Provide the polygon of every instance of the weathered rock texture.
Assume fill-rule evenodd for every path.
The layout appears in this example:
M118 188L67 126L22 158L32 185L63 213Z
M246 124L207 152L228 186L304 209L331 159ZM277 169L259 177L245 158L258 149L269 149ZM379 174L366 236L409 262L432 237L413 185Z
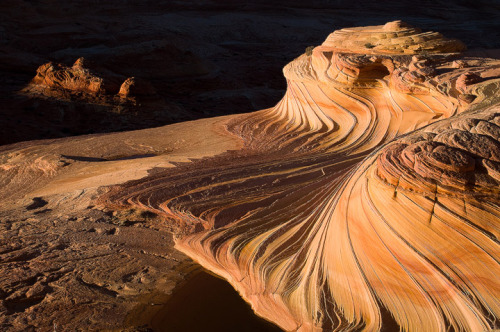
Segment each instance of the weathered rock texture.
M2 197L13 206L50 202L52 210L64 210L62 197L74 197L75 202L85 199L106 213L139 209L165 217L164 224L174 229L176 247L208 269L227 279L258 314L287 330L312 331L355 330L363 328L371 331L396 325L406 331L446 331L450 326L463 332L496 329L500 315L499 252L498 242L500 203L498 188L500 179L500 125L499 120L500 60L461 55L463 44L434 33L424 33L397 20L384 25L340 30L330 35L322 45L310 49L283 68L289 89L276 107L252 113L191 122L143 131L16 144L2 148ZM16 289L14 283L4 297L10 297Z
M39 67L36 75L32 82L35 84L43 85L49 88L56 89L62 89L77 92L84 92L96 94L110 94L117 93L120 85L119 77L101 77L102 75L94 72L90 67L87 61L83 58L79 58L70 68L60 64L56 65L52 63L45 64Z
M62 64L45 63L38 68L37 73L28 87L24 89L27 93L33 93L35 91L48 97L54 97L58 98L66 92L73 98L83 97L82 100L87 100L94 98L108 99L108 102L113 102L112 95L127 98L153 96L157 93L154 87L147 81L143 79L132 77L125 78L124 76L116 74L102 67L96 66L90 63L83 58L79 58L71 67L67 67ZM85 94L91 94L90 98Z
M0 331L93 331L97 330L148 331L154 316L158 312L178 283L182 283L196 268L190 259L173 248L172 225L160 221L150 213L131 209L113 213L97 209L93 202L101 193L100 186L120 183L147 176L148 171L156 167L171 167L174 163L189 162L188 157L199 158L221 153L229 149L238 149L238 142L231 143L227 133L213 131L209 128L222 128L217 124L225 120L219 118L132 132L20 143L0 148ZM190 131L198 134L185 136Z

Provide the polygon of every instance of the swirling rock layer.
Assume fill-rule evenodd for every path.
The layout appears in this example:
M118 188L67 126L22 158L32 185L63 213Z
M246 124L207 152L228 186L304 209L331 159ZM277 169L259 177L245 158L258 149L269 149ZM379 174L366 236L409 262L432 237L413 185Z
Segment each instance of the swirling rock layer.
M500 274L498 238L500 207L499 186L500 154L500 126L498 115L499 62L491 59L467 58L457 53L465 48L460 42L448 40L436 33L424 33L397 20L378 27L343 29L330 35L324 43L296 59L284 68L289 90L276 107L232 119L225 125L228 131L242 139L245 147L212 158L197 160L114 188L101 198L101 203L113 209L135 206L167 217L179 227L175 246L204 266L227 279L252 306L256 313L276 323L286 330L379 330L393 319L404 331L445 331L452 326L455 330L476 331L495 328L500 314Z
M147 320L142 310L151 311L151 292L169 292L190 271L182 268L188 259L179 253L173 254L167 231L174 229L176 247L230 282L260 315L287 330L380 330L398 326L407 331L484 330L498 328L499 306L498 224L499 208L499 60L461 55L462 44L433 33L424 33L401 22L390 22L384 26L344 29L330 36L321 46L311 48L284 68L289 90L275 107L248 114L208 119L140 131L20 143L0 148L0 222L2 274L0 280L0 327L7 330L46 329L111 329L142 301L148 302L135 313ZM35 87L48 86L48 93L62 91L72 98L80 94L116 96L147 95L149 90L135 79L120 78L114 86L105 82L114 76L79 61L73 66L44 66L34 82ZM166 217L162 224L147 211ZM71 308L62 316L60 308Z

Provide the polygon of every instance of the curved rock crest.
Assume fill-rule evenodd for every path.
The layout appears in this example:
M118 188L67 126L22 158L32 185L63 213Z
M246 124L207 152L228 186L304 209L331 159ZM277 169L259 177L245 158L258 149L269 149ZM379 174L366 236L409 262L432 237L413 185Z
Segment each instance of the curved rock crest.
M132 205L172 218L178 224L177 248L229 281L252 306L256 313L288 330L310 331L355 330L379 330L393 320L405 331L446 331L450 326L459 331L476 331L494 329L500 315L499 252L498 242L500 209L500 121L498 105L486 107L498 92L499 62L491 59L473 59L457 54L465 48L460 42L446 39L438 33L424 33L398 20L376 27L342 29L331 34L323 44L296 59L284 68L289 87L282 100L273 108L238 117L227 124L227 130L242 138L244 149L181 165L114 188L100 200L114 209Z

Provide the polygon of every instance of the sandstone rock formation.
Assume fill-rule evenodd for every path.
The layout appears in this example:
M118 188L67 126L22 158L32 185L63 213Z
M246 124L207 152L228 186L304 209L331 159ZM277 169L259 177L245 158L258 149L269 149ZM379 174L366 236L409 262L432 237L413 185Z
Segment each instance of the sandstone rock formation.
M322 45L310 49L283 68L289 89L276 107L252 113L178 124L144 131L22 143L1 148L1 196L6 203L27 211L60 210L69 202L96 213L122 215L137 209L164 217L163 224L173 229L177 249L229 281L259 315L287 330L310 331L375 330L398 326L405 331L475 331L497 329L500 315L499 252L498 242L500 207L499 186L500 162L500 60L461 55L463 44L434 33L425 33L398 20L379 26L345 29L332 33ZM40 287L39 305L47 305L50 283L41 277L38 288L16 289L16 283L9 283L6 299L29 299ZM89 285L125 296L123 289L85 279L83 285ZM99 233L113 232L108 226ZM5 216L13 209L4 207Z
M177 248L229 281L253 307L256 312L287 330L378 330L393 319L405 331L444 331L450 326L457 330L475 331L492 329L500 312L498 249L499 183L500 128L497 115L499 106L484 107L498 92L500 69L498 60L462 58L458 52L464 49L460 42L448 40L436 33L424 33L399 21L376 27L345 29L334 33L320 46L294 60L283 70L288 82L287 93L277 107L234 119L227 128L244 140L245 148L239 153L234 152L162 172L117 187L103 197L103 203L113 209L131 205L176 219L183 232L176 235ZM363 55L360 47L375 40L381 41ZM468 65L458 69L453 63L457 59ZM465 94L475 96L474 100L459 98ZM471 112L470 101L477 107Z
M41 88L45 88L44 94L51 96L56 95L63 90L75 95L81 92L96 95L118 95L122 97L149 96L154 95L156 92L153 86L147 81L133 77L125 78L106 69L95 65L83 58L78 58L71 68L60 64L47 63L42 65L38 68L36 76L32 79L32 84Z
M104 78L100 75L92 71L87 61L82 57L75 61L72 67L66 67L60 64L47 63L39 67L37 73L32 83L44 85L50 88L58 88L78 92L98 93L109 94L117 93L119 86L119 78L115 77Z

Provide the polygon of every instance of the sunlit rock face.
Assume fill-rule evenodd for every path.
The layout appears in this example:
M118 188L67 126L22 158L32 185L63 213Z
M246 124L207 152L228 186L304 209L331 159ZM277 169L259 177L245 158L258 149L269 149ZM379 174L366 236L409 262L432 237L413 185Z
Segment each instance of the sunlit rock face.
M102 67L97 66L83 58L79 58L70 68L62 64L47 63L42 65L38 68L36 76L33 79L30 86L24 90L38 90L42 89L45 95L50 96L58 96L65 92L69 93L73 98L77 98L83 93L101 97L118 94L120 97L147 96L155 95L156 91L148 81L130 77L126 79L123 75L116 74Z
M404 331L445 331L451 327L458 331L480 331L494 328L500 313L499 255L500 109L498 104L500 61L460 56L464 44L432 32L425 33L398 21L374 27L344 29L332 33L323 44L308 51L283 68L289 87L282 100L273 108L233 118L225 128L242 139L243 149L179 165L174 169L155 171L145 178L117 186L101 198L101 203L116 210L132 205L163 215L178 225L176 247L207 268L227 279L252 306L256 313L288 330L310 331L379 330L394 320Z
M83 58L79 58L70 68L60 64L46 63L38 68L37 74L33 80L34 84L42 85L52 89L62 89L77 92L84 92L96 94L114 94L118 92L120 85L120 76L109 73L105 79L102 74L98 74L90 68L89 63Z

